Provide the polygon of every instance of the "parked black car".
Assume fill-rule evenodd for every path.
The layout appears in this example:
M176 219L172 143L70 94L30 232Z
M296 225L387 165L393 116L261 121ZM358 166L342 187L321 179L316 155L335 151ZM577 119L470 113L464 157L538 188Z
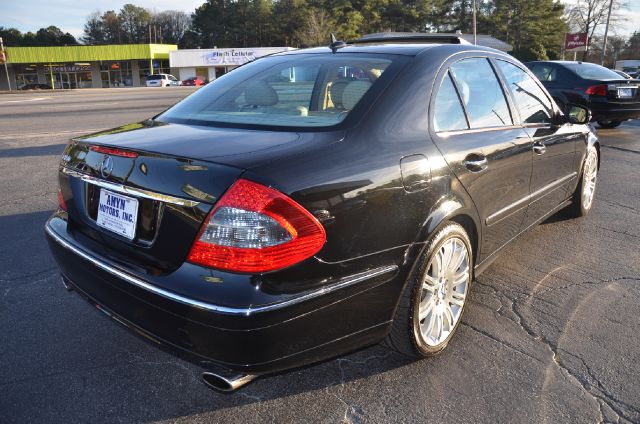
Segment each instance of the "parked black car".
M640 118L640 80L626 79L615 72L600 65L584 62L562 61L537 61L525 63L544 85L557 103L561 108L570 103L584 105L592 111L592 119L604 128L614 128L626 120Z
M51 90L52 88L50 85L38 83L29 83L19 87L19 90L41 90L46 89Z
M567 206L575 217L587 214L592 207L599 161L599 143L588 125L588 109L575 105L565 117L533 75L513 57L491 49L461 44L433 44L413 38L412 43L371 37L365 41L284 53L262 58L228 73L149 121L75 139L65 149L60 166L60 207L46 223L47 238L65 284L110 316L145 337L220 365L221 369L203 374L207 384L230 391L259 375L311 363L382 341L403 353L419 358L441 352L459 326L474 276L486 269L502 248L527 229Z

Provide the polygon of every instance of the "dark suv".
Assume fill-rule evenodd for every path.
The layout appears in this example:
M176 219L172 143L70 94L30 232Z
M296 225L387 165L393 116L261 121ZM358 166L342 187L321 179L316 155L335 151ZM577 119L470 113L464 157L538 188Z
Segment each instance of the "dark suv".
M603 128L614 128L626 120L640 118L640 80L626 78L609 69L596 64L585 62L557 61L535 61L526 64L547 89L561 109L570 103L582 105L591 109L593 119Z
M567 206L575 217L587 214L592 207L599 162L599 142L586 124L589 111L576 105L565 117L542 86L519 61L499 51L459 43L431 44L427 40L379 39L371 37L363 41L272 55L241 67L216 80L152 120L71 140L60 162L59 208L46 223L47 238L66 285L118 322L151 339L221 366L203 375L209 386L230 391L260 375L314 362L382 341L394 349L420 359L443 350L460 324L474 276L485 270L501 249L527 229Z

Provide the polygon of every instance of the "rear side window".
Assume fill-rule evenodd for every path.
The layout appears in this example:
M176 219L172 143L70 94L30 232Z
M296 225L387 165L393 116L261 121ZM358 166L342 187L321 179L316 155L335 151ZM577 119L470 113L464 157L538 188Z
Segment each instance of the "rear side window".
M435 99L434 114L434 130L437 132L460 130L468 128L463 108L448 72L442 82Z
M513 125L506 99L499 82L487 58L468 58L455 63L450 68L453 74L469 118L471 128L480 128Z
M152 75L149 75L147 78L147 80L160 80L162 79L162 75L156 74Z
M532 73L541 81L544 82L557 81L557 73L556 69L550 66L544 65L536 65L531 68Z
M498 67L503 74L512 96L520 114L521 119L523 124L534 123L550 123L552 114L552 106L550 101L545 93L531 77L520 68L506 61L496 60Z

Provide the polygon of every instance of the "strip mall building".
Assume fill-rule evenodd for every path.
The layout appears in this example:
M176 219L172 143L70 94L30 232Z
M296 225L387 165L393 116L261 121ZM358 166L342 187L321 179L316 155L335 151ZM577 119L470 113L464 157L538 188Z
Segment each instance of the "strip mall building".
M155 44L136 44L131 45L68 46L54 47L6 47L8 70L12 90L27 84L44 84L58 88L97 88L143 86L148 74L169 73L169 53L177 49L177 45ZM7 81L3 71L0 75L0 89L7 89Z

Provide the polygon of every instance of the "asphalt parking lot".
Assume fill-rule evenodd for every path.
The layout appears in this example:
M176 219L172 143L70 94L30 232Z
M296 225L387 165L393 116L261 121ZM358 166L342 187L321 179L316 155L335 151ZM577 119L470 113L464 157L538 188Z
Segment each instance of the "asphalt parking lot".
M54 93L42 92L0 95L0 394L0 423L136 422L219 422L223 423L306 422L347 423L410 422L519 422L544 423L567 422L640 422L640 198L640 122L624 123L619 129L598 131L602 146L602 161L594 209L589 217L571 221L559 214L523 235L475 283L462 328L444 353L434 358L414 363L378 345L322 364L258 380L232 395L217 394L200 382L201 368L169 355L113 323L74 294L64 291L43 236L43 224L56 204L57 164L67 138L151 117L194 90L186 88L92 90Z

